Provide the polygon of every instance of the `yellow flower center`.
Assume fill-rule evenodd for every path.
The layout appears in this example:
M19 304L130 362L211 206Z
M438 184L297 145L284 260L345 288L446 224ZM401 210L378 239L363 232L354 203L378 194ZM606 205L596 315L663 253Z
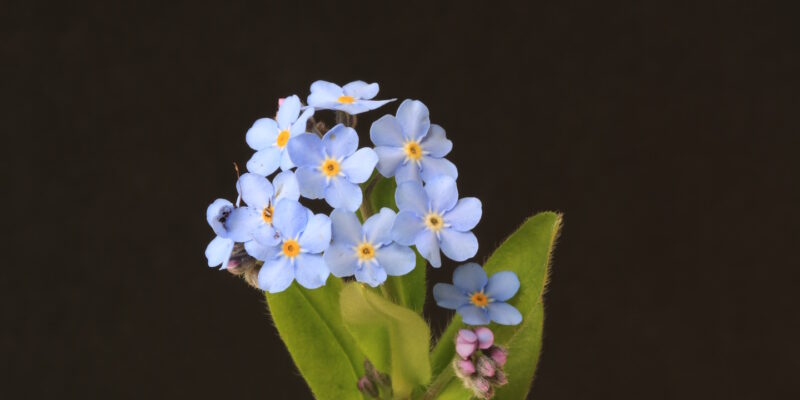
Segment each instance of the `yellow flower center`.
M287 240L283 243L282 250L283 254L288 257L292 258L296 256L300 253L300 244L295 240L291 239Z
M340 167L339 163L336 159L326 158L323 162L320 168L324 174L328 177L333 177L339 174Z
M356 251L357 256L359 261L366 262L372 260L375 256L375 250L372 244L367 242L363 242L357 246Z
M264 222L268 224L271 224L273 219L273 215L274 209L271 203L269 205L262 210L262 212L261 216Z
M424 218L424 222L429 229L435 232L437 232L443 228L444 222L442 216L435 212L429 212Z
M408 160L417 161L422 157L423 153L421 148L417 141L409 140L404 144L404 151Z
M471 295L470 302L474 305L480 307L485 307L488 305L489 301L488 297L482 292L476 292Z
M355 100L354 97L346 95L342 95L337 99L339 103L346 104L350 104L354 103Z
M281 130L279 134L276 141L277 146L281 148L284 148L288 142L289 138L290 138L290 134L289 130Z

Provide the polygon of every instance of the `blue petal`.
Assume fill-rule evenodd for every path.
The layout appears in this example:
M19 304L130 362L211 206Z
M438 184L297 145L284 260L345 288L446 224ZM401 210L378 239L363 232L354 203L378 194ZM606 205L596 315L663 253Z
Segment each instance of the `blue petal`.
M390 245L381 247L376 250L376 258L388 275L397 276L405 275L414 269L416 265L416 256L413 250L408 247L394 243Z
M408 100L403 101L399 107L396 114L397 121L402 127L405 138L416 140L422 139L427 133L430 127L429 111L427 107L421 102L417 100Z
M298 180L292 171L285 171L276 175L273 180L274 190L274 204L284 198L298 201L300 196Z
M376 96L379 90L379 85L376 83L368 84L362 81L354 81L347 84L342 88L345 95L348 95L358 99L370 99Z
M280 243L280 235L275 231L274 227L270 224L265 223L261 223L254 231L252 235L253 239L261 245L266 246L275 246Z
M458 308L457 311L462 317L462 321L466 324L471 325L487 325L490 321L490 320L487 314L487 310L475 306L470 304L471 305L465 305Z
M440 231L441 243L441 250L447 257L455 261L464 261L472 257L477 253L478 247L478 240L472 232L460 232L450 229L445 228Z
M208 266L211 267L221 266L222 268L226 267L234 246L234 241L217 236L210 242L205 251L205 255L208 261Z
M278 254L280 250L278 246L273 246L263 245L254 240L245 243L244 246L247 253L254 258L261 261L265 261L272 260Z
M310 253L320 253L328 247L331 241L331 222L328 216L321 214L315 214L313 217L309 218L306 226L298 241L300 248Z
M358 147L358 136L355 130L342 124L338 124L332 128L323 136L322 141L323 150L327 156L338 159L349 156L355 152Z
M437 268L441 267L441 262L439 246L439 242L435 234L429 230L423 230L415 239L415 245L420 254L429 261L432 267Z
M454 207L458 199L458 192L455 180L446 176L441 176L426 183L425 190L430 201L432 209L441 213L445 213Z
M391 231L391 236L394 241L407 246L414 244L417 236L425 229L425 226L419 215L411 211L401 211L397 215Z
M231 211L226 220L225 223L228 233L227 237L237 242L245 242L251 240L253 232L258 226L262 222L260 210L249 207L240 207Z
M319 169L310 167L299 167L296 171L296 177L298 181L300 194L304 197L311 199L318 199L324 197L325 189L327 186L326 178Z
M421 160L421 171L422 179L426 182L432 181L438 177L445 176L455 179L458 177L458 172L456 166L448 160L443 158L435 158L428 156L424 156Z
M397 168L402 164L406 157L404 152L401 148L397 147L380 146L373 148L378 157L377 170L386 178L395 176Z
M295 259L295 278L300 285L308 289L315 289L324 285L330 273L327 265L321 255L307 254L300 254Z
M433 289L433 295L437 304L438 305L443 308L450 309L457 309L462 306L469 304L469 299L464 292L453 285L444 283L437 283Z
M362 203L362 192L359 186L349 182L341 177L338 177L331 180L329 185L325 190L325 200L332 208L343 208L350 211L356 211Z
M363 228L363 232L368 242L382 245L389 244L392 240L391 231L397 214L389 208L383 207L379 212L369 217L365 222Z
M281 159L281 152L279 148L272 146L274 147L268 147L255 153L246 164L248 171L265 176L272 174L279 166Z
M358 260L355 251L351 245L333 243L324 253L324 259L333 275L339 277L344 277L353 275L357 267Z
M422 183L419 164L409 161L400 165L395 172L395 179L398 184L410 181L415 182Z
M386 271L379 265L372 263L366 263L356 269L354 274L357 281L365 283L372 287L376 287L386 281L387 275Z
M301 233L306 226L309 218L307 209L298 202L287 199L283 199L275 207L273 217L273 225L280 233L283 238L295 239Z
M209 225L216 234L225 237L228 235L227 229L225 223L229 214L234 208L233 204L229 201L224 199L217 199L208 206L207 211L207 221Z
M482 215L482 204L476 197L467 197L459 200L453 208L444 215L445 223L449 224L452 229L463 232L468 231L474 228L480 220Z
M456 287L467 293L472 293L482 291L486 285L488 281L487 275L481 266L475 263L468 263L457 267L453 274L453 282Z
M283 130L291 127L291 124L297 120L300 112L301 103L297 95L293 95L284 99L277 113L276 119L279 129Z
M284 148L281 152L281 158L280 165L281 171L287 171L295 167L296 166L293 162L291 158L287 148Z
M522 316L516 308L504 302L493 302L488 305L488 315L491 320L502 325L518 325L522 320Z
M262 118L257 120L246 133L246 142L253 150L262 150L275 144L279 131L276 121L269 118Z
M258 277L258 284L261 289L271 293L276 293L281 292L290 286L295 277L294 269L289 259L285 257L277 257L266 261L259 272Z
M370 128L370 140L377 146L398 147L402 147L404 143L404 136L402 127L394 116L390 115L384 115L373 123Z
M292 123L290 130L290 138L307 132L307 125L308 119L312 117L315 111L313 107L307 107L294 123Z
M396 99L390 99L386 100L358 100L354 103L350 104L341 104L334 108L343 111L349 114L354 115L367 111L376 109Z
M287 148L290 156L293 163L300 167L319 167L324 160L323 148L321 139L317 136L312 134L305 134L292 138L288 143Z
M489 279L485 291L487 296L492 299L498 301L505 301L513 297L520 287L520 282L516 274L511 271L503 271L493 274Z
M237 191L247 205L257 209L262 209L268 205L273 195L273 186L264 176L252 173L246 173L241 175L237 183Z
M358 219L354 213L343 209L335 209L331 212L330 216L332 227L332 235L334 243L350 246L350 247L354 246L361 241L363 236L361 224L359 223Z
M430 209L430 205L427 194L420 183L416 182L405 182L398 185L395 194L396 203L400 211L411 211L420 216L424 216Z
M370 148L361 148L342 162L341 167L342 171L350 182L358 184L365 182L372 174L378 161L378 157L374 150Z
M421 148L431 156L437 158L443 157L451 151L452 147L452 142L446 138L445 130L440 126L436 124L431 124L429 131L420 143Z
M326 81L319 80L312 83L310 89L311 93L306 100L308 104L316 108L330 108L323 106L332 103L336 103L338 98L343 94L343 89L337 85Z

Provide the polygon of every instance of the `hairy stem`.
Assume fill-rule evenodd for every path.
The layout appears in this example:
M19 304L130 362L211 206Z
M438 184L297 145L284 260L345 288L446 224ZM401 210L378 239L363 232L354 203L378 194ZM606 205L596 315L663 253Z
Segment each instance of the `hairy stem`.
M437 377L428 387L428 388L421 398L424 400L431 400L437 398L438 395L447 385L454 377L454 372L452 366L450 366L440 373Z

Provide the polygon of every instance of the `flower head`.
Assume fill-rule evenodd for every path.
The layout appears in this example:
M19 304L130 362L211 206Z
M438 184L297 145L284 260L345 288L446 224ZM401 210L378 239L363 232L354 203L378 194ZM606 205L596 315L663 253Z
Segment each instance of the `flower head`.
M295 201L299 200L299 190L297 180L292 171L284 171L275 176L273 185L266 177L253 173L246 173L242 175L237 183L237 190L242 200L246 203L247 217L253 220L249 223L253 226L252 238L262 245L271 246L275 244L279 237L276 232L273 223L277 203L283 199L290 199Z
M331 245L325 253L324 258L334 276L342 277L355 275L357 281L363 282L375 287L387 280L387 275L397 276L406 274L415 268L416 260L414 252L410 248L393 242L390 233L396 214L388 208L382 208L380 212L368 218L362 227L354 213L341 209L334 210L331 214L333 241Z
M354 129L340 124L330 129L321 139L315 135L304 135L297 138L289 144L289 153L298 166L296 173L302 196L313 199L324 198L333 208L343 208L353 212L358 209L362 200L362 192L358 184L365 182L371 175L378 160L377 156L371 148L358 149L358 136Z
M518 310L505 302L514 296L519 289L520 283L515 273L510 271L503 271L496 273L489 279L481 266L472 262L456 268L453 275L453 284L436 283L433 291L435 300L440 307L456 310L462 317L464 323L471 325L486 325L491 321L504 325L518 325L522 320L522 316Z
M405 100L397 110L396 116L385 115L373 123L370 129L370 138L376 146L375 150L379 157L378 170L385 177L395 177L397 184L407 181L428 182L436 177L444 175L456 179L458 175L457 169L453 163L443 157L452 150L452 142L446 138L445 130L441 126L430 123L428 109L423 103L417 100Z
M330 82L319 80L312 83L310 88L311 92L307 100L309 106L319 109L328 109L342 111L352 115L375 109L396 99L382 100L369 100L376 96L379 90L379 85L376 83L368 84L362 81L354 81L349 83L342 87Z
M216 199L207 209L207 221L217 236L210 242L206 249L205 254L207 258L209 267L221 266L221 268L226 268L232 252L235 242L245 242L251 239L251 233L254 227L247 210L242 208L235 207L230 201L223 199Z
M286 150L290 142L306 133L306 122L314 113L314 108L308 108L300 115L301 104L298 97L294 95L286 98L281 102L275 119L267 118L258 119L248 131L246 135L246 142L256 152L247 163L247 170L267 177L279 167L285 171L295 166Z
M437 268L441 266L440 249L449 258L455 261L464 261L476 254L478 249L478 240L471 231L479 222L482 212L481 201L473 197L459 199L455 180L447 176L440 176L430 181L423 187L419 182L409 181L398 185L395 197L399 212L392 230L393 239L403 245L415 245L422 256L428 260L432 266Z

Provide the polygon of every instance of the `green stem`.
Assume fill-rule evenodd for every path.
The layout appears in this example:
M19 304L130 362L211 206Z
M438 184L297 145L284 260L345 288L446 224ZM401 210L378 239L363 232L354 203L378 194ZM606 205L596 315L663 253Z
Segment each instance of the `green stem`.
M428 387L427 391L423 395L422 400L430 400L435 399L438 395L447 385L452 380L455 375L452 366L449 366L439 374L435 381L431 383Z

